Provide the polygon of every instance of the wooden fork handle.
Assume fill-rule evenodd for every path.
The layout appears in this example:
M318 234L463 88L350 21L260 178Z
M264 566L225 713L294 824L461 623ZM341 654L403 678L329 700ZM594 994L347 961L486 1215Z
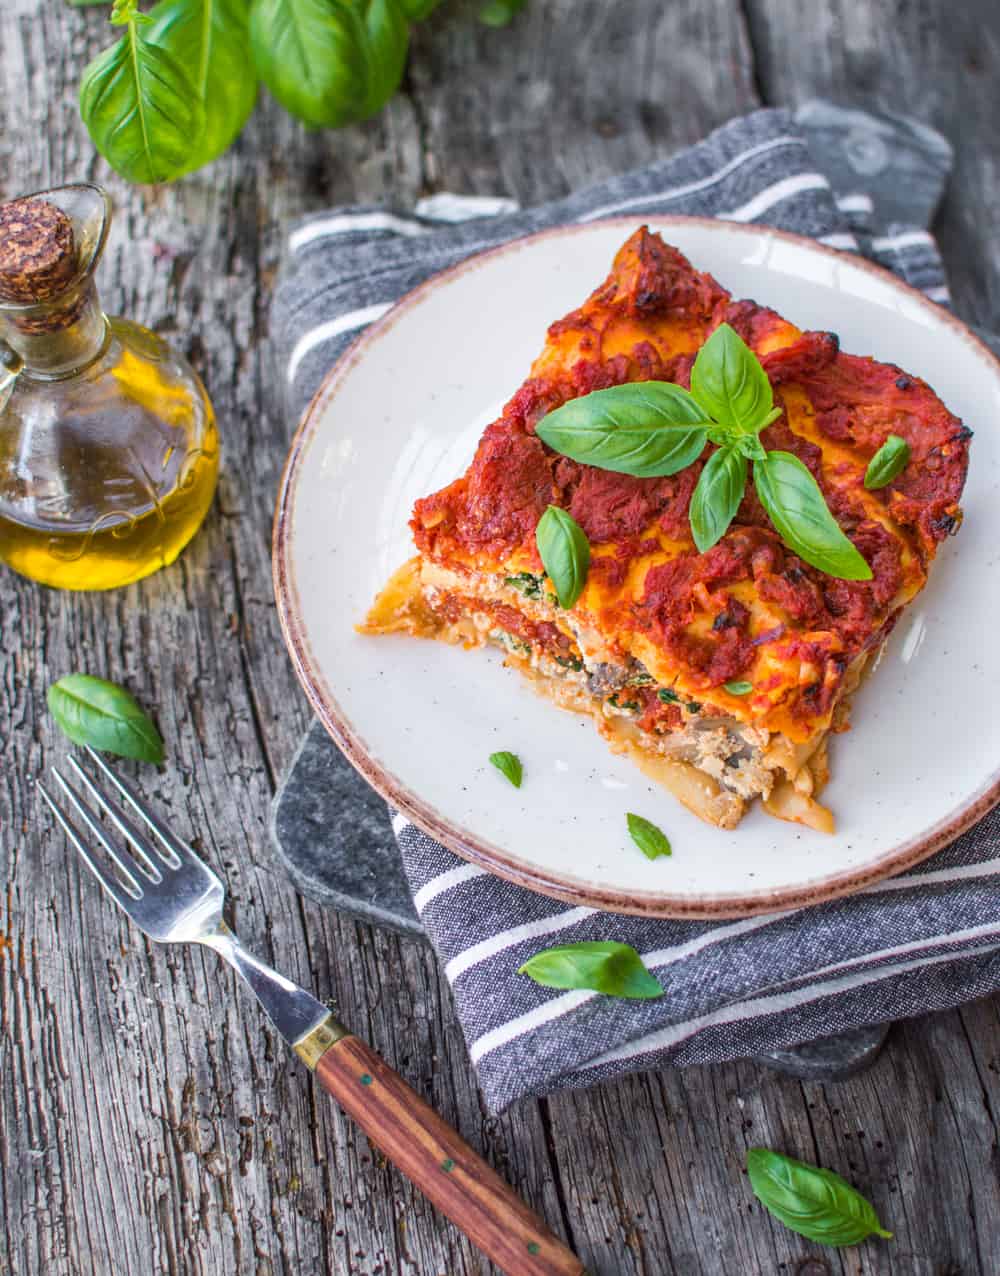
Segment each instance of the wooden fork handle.
M509 1276L586 1276L581 1263L511 1189L423 1099L363 1041L349 1034L329 1046L314 1065L319 1082L357 1122L384 1154L486 1255Z

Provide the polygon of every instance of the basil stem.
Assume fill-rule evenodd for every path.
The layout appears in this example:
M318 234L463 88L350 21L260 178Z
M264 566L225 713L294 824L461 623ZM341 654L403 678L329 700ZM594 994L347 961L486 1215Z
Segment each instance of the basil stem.
M585 534L569 513L559 507L550 505L543 514L536 528L536 544L545 569L555 589L560 606L567 609L575 604L585 586L590 560L590 547Z
M663 995L664 989L647 969L635 949L627 944L610 941L586 941L551 947L534 954L516 972L526 975L543 987L561 989L585 989L624 999L654 999Z

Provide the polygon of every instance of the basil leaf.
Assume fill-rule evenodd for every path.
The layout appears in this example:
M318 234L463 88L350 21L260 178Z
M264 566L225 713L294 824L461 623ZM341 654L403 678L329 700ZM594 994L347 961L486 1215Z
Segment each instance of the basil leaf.
M708 418L685 389L672 383L651 381L606 388L571 400L546 415L535 427L535 434L553 450L581 463L638 477L666 476L676 473L698 458L705 446Z
M377 111L394 93L403 74L410 30L399 0L252 0L250 15L250 38L256 69L273 95L289 112L311 127L337 127L364 119Z
M417 22L425 20L441 2L441 0L400 0L400 6L407 19L411 22Z
M672 854L671 844L666 836L657 826L640 816L628 812L626 817L628 830L633 841L646 857L651 860Z
M183 65L147 37L149 18L135 10L136 0L115 5L112 21L127 28L118 42L98 55L84 70L80 88L80 113L96 148L121 177L135 183L155 183L172 181L188 169L193 139L201 137L205 112Z
M753 683L743 680L735 680L724 683L724 688L728 693L738 696L743 696L749 694L753 689Z
M163 762L164 746L158 731L130 692L106 680L83 674L71 674L60 679L49 688L47 695L48 706L60 728L73 743L137 760L158 763Z
M700 406L720 424L736 432L748 434L757 433L781 413L773 405L773 392L768 378L756 356L730 325L723 323L711 335L699 351L691 371L691 391Z
M192 79L192 87L204 111L204 123L198 138L189 138L189 153L184 172L190 172L210 162L226 151L239 134L253 109L257 94L257 79L250 50L247 0L161 0L149 13L151 24L146 31L147 39L188 69Z
M654 999L663 995L664 989L645 967L639 955L631 945L610 941L587 941L556 946L536 953L518 969L517 973L526 975L541 986L560 989L586 989L625 999Z
M536 544L546 572L555 588L560 606L567 609L573 606L582 592L586 582L590 559L590 547L585 534L569 513L559 507L550 505L543 514L536 528Z
M721 447L712 454L702 471L690 502L689 517L693 537L699 552L705 553L723 537L740 505L747 481L747 459L736 447Z
M781 451L770 451L764 461L754 462L754 479L757 493L765 510L785 544L805 561L829 575L846 580L872 580L871 568L834 519L813 476L801 461L793 454Z
M910 447L904 439L891 433L869 462L864 478L864 487L868 490L880 489L892 481L907 466L910 456Z
M498 28L508 25L516 14L525 7L527 0L488 0L479 10L479 20L486 25Z
M513 753L505 751L489 754L489 762L508 779L515 788L521 788L523 769L520 759Z
M734 440L733 444L741 454L749 460L764 460L767 454L757 434L742 435Z
M882 1227L872 1205L842 1178L834 1172L809 1165L765 1148L750 1148L747 1153L747 1169L754 1194L770 1213L791 1230L813 1241L832 1246L855 1245L873 1234L889 1240L893 1234Z

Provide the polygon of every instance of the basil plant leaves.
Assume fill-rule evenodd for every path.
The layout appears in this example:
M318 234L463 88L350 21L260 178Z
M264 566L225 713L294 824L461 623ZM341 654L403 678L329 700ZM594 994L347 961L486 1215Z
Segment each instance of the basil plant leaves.
M375 115L396 92L404 71L411 24L428 18L441 0L160 0L145 14L136 0L112 0L110 22L123 30L119 40L101 53L84 69L79 92L80 114L97 149L120 175L135 183L168 183L214 160L234 142L252 112L260 80L289 112L310 127L339 127ZM522 5L516 0L505 0L511 16ZM93 0L69 0L76 6Z
M759 435L780 416L767 375L754 353L731 326L723 322L701 347L691 370L691 391L671 383L651 381L606 388L570 401L546 415L535 427L536 435L552 449L579 462L638 477L669 476L698 460L707 442L717 445L701 472L691 500L689 514L692 536L699 552L706 553L725 535L742 502L752 463L755 492L784 544L808 564L834 577L851 580L871 580L871 568L833 517L812 474L792 453L765 450ZM876 473L883 484L902 468L897 448Z

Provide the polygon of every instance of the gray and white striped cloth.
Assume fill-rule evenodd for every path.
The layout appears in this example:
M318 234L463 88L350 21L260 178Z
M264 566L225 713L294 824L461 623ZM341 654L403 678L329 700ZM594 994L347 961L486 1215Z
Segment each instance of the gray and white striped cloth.
M849 1029L950 1006L1000 989L1000 809L922 867L849 898L804 910L721 923L639 920L563 904L504 882L452 855L398 815L393 822L417 910L444 966L486 1100L496 1110L522 1096L589 1084L629 1070L743 1058ZM369 207L342 208L312 217L293 228L272 311L272 334L294 420L322 377L359 331L425 278L475 252L544 227L620 214L687 213L772 224L875 259L944 305L949 294L935 242L927 229L950 169L950 148L940 136L912 121L810 103L796 114L767 110L734 120L688 151L548 205L522 212L508 202L438 196L408 214ZM551 943L611 938L633 944L669 992L656 1002L622 1002L590 993L546 991L514 973L528 956Z

